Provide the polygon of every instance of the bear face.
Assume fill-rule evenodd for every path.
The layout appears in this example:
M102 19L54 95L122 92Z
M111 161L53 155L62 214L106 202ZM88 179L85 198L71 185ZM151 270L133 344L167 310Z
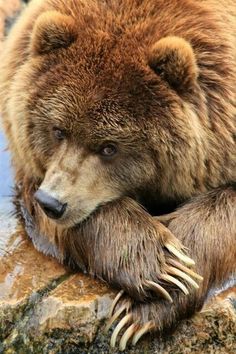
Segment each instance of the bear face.
M24 115L21 126L20 137L16 137L19 148L19 154L24 160L26 155L31 162L29 176L34 171L40 190L66 207L64 214L57 221L67 227L75 225L91 214L98 206L125 195L140 200L142 195L156 193L151 199L158 199L161 189L165 194L165 185L171 197L184 199L194 191L195 187L191 169L195 167L196 162L193 158L197 157L197 163L201 162L199 170L202 174L204 155L204 133L200 126L198 117L193 112L186 97L194 91L197 97L200 91L197 81L198 70L192 48L184 39L173 37L168 37L160 40L151 45L137 48L137 39L130 37L115 37L106 33L92 29L86 37L89 41L81 41L83 28L79 28L72 18L50 10L38 17L31 38L28 60L19 74L18 81L27 86L27 94L16 86L18 92L11 96L17 98ZM181 170L189 176L189 180L183 183ZM127 51L127 47L133 49L133 56ZM181 186L176 178L177 171ZM186 160L194 162L187 164Z

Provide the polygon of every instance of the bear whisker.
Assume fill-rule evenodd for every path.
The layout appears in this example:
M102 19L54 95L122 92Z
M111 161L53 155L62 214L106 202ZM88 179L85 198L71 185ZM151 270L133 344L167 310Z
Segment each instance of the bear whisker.
M188 296L189 292L185 285L180 282L180 281L173 277L167 274L163 274L162 273L161 278L164 280L168 282L170 282L174 284L178 287L183 291L186 296L187 294Z
M167 300L172 303L173 301L170 295L169 294L163 287L156 283L155 282L146 280L144 283L144 285L145 285L151 289L152 290L159 294L160 294Z
M132 314L127 314L118 324L115 329L112 335L110 343L111 347L114 348L115 346L117 337L121 329L128 323L132 320Z

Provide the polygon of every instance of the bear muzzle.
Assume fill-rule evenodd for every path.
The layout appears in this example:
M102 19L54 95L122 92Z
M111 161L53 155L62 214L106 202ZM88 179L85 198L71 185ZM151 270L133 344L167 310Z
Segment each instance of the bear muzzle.
M67 207L67 203L61 203L60 201L46 193L46 192L40 189L34 194L35 201L36 200L41 208L48 217L52 219L60 219L63 215L65 212Z

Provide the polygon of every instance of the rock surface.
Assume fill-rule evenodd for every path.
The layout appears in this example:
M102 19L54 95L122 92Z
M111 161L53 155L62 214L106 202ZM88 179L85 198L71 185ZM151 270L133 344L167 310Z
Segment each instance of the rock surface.
M69 350L71 344L87 343L92 341L101 325L107 317L113 294L104 284L90 279L82 274L71 274L54 260L44 256L35 250L33 246L26 236L23 229L18 225L13 217L1 210L0 219L0 346L0 353L38 353L55 353L59 352L62 344Z
M0 353L13 354L43 353L48 354L61 353L76 354L93 353L118 353L109 347L109 336L103 334L104 323L108 315L109 308L115 293L103 283L91 279L81 274L73 274L52 259L43 255L36 251L22 229L10 213L12 207L7 198L0 200ZM236 287L231 289L219 295L206 304L202 311L191 320L183 321L175 332L162 339L155 335L151 338L147 337L134 348L130 347L125 353L150 353L173 354L188 353L231 354L236 353ZM21 6L21 2L16 0L0 1L0 39L4 29L3 25L7 17L11 19ZM2 157L0 150L0 163Z

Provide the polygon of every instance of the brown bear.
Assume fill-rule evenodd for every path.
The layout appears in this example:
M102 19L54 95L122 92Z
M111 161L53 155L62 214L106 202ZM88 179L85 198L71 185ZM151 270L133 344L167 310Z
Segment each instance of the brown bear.
M108 327L120 318L110 341L113 347L121 331L120 349L124 349L130 339L135 344L144 333L154 330L163 331L173 326L182 318L189 316L200 309L207 296L234 276L236 268L236 150L235 146L236 130L236 1L198 0L33 0L18 21L8 38L0 62L0 98L3 123L11 151L17 189L17 206L24 220L26 229L37 248L67 264L106 281L114 287L121 290L114 302Z

